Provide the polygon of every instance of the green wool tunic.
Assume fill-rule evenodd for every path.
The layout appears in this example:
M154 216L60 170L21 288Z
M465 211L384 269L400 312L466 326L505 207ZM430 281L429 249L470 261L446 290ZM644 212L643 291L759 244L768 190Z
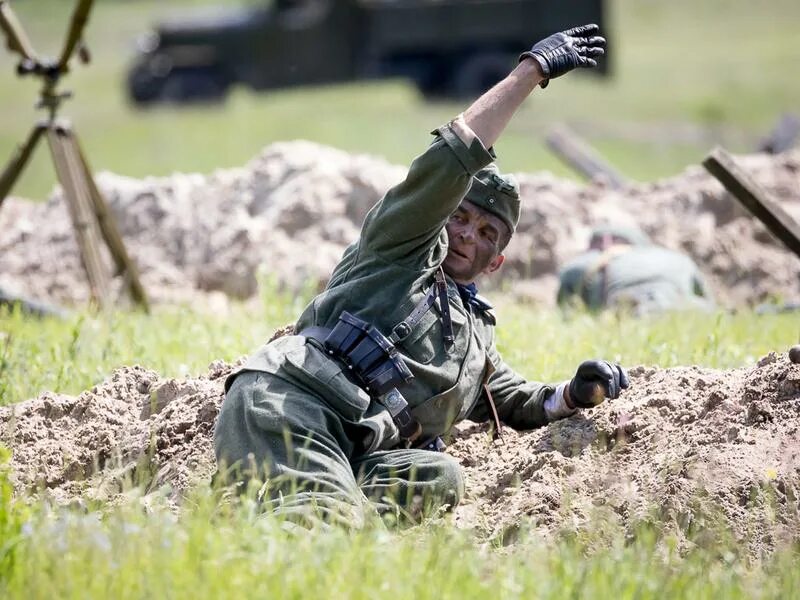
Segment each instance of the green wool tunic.
M298 335L282 337L262 347L226 383L226 396L214 435L218 462L265 469L271 485L270 495L287 511L312 502L317 510L341 512L340 504L359 505L365 499L407 507L414 497L455 504L464 490L459 468L448 455L419 449L402 449L397 429L388 412L346 376L340 363L330 358L316 341ZM311 326L333 327L344 310L377 327L386 335L409 314L432 287L435 274L447 254L446 222L468 191L473 174L494 159L476 138L468 148L449 123L435 131L435 141L413 162L404 181L391 189L368 213L357 242L350 246L334 271L326 289L313 300L297 321L297 332ZM555 387L525 381L502 360L495 346L494 315L465 306L454 282L448 278L448 298L455 342L448 347L444 345L439 307L435 304L397 346L415 379L399 387L423 429L422 441L447 433L461 419L488 421L492 415L482 396L485 382L492 393L501 421L519 430L546 424L544 400Z

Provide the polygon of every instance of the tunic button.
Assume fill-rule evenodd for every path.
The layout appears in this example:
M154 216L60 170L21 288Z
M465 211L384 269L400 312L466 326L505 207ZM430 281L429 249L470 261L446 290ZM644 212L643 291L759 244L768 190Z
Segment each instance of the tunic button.
M494 204L495 202L495 198L493 197L489 197L488 200L489 204Z
M403 338L410 334L410 328L407 323L403 322L397 325L396 330L397 336Z

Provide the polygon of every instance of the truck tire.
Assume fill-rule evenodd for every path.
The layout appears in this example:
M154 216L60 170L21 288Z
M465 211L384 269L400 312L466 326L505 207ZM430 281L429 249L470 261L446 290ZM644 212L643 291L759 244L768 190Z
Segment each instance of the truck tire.
M483 52L485 53L474 54L467 58L457 69L450 85L450 90L455 97L462 98L470 98L480 95L506 76L516 66L516 57L512 54L501 52Z
M223 100L228 90L228 83L216 70L208 68L183 68L172 70L167 76L163 84L159 100L182 103L205 102L215 102Z
M425 73L424 76L414 76L413 80L420 93L425 97L432 100L439 100L449 95L450 84L447 78L439 76L435 73Z
M160 98L164 82L163 78L155 77L147 64L139 64L134 66L128 74L127 81L128 93L130 97L136 104L143 105L151 104Z

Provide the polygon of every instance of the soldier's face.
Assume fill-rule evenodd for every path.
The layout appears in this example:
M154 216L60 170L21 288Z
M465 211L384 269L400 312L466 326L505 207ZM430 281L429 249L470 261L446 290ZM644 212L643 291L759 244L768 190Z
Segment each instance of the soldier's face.
M494 215L465 200L451 216L446 225L449 242L448 252L443 264L444 271L459 284L471 284L479 274L493 272L500 268L505 258L501 251L508 233L507 227L503 221Z

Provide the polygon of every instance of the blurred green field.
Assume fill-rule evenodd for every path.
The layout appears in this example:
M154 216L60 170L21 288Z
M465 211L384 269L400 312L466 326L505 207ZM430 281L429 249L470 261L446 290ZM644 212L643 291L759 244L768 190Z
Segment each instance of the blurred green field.
M768 3L728 0L658 2L654 0L609 0L614 77L606 81L587 76L563 78L528 101L496 148L505 170L528 172L545 169L563 176L574 176L543 146L542 135L553 121L567 122L590 140L614 165L634 179L645 180L669 176L702 159L715 142L737 152L749 152L782 112L800 110L800 82L795 74L800 70L800 4L793 0L772 0ZM63 111L76 125L94 168L137 177L240 166L271 142L304 138L353 152L372 153L404 165L428 142L427 132L465 107L461 103L425 101L412 86L400 80L257 93L236 89L224 105L189 108L162 107L146 111L134 110L127 102L124 89L125 72L133 55L136 35L166 15L179 15L201 4L224 4L226 0L98 1L91 16L87 40L95 61L88 68L78 65L66 83L77 95ZM17 58L4 51L0 56L0 161L26 136L37 115L32 107L38 87L13 75ZM12 5L40 54L57 54L74 3L63 0L12 0ZM52 188L54 179L46 150L42 147L14 191L19 196L44 199Z

